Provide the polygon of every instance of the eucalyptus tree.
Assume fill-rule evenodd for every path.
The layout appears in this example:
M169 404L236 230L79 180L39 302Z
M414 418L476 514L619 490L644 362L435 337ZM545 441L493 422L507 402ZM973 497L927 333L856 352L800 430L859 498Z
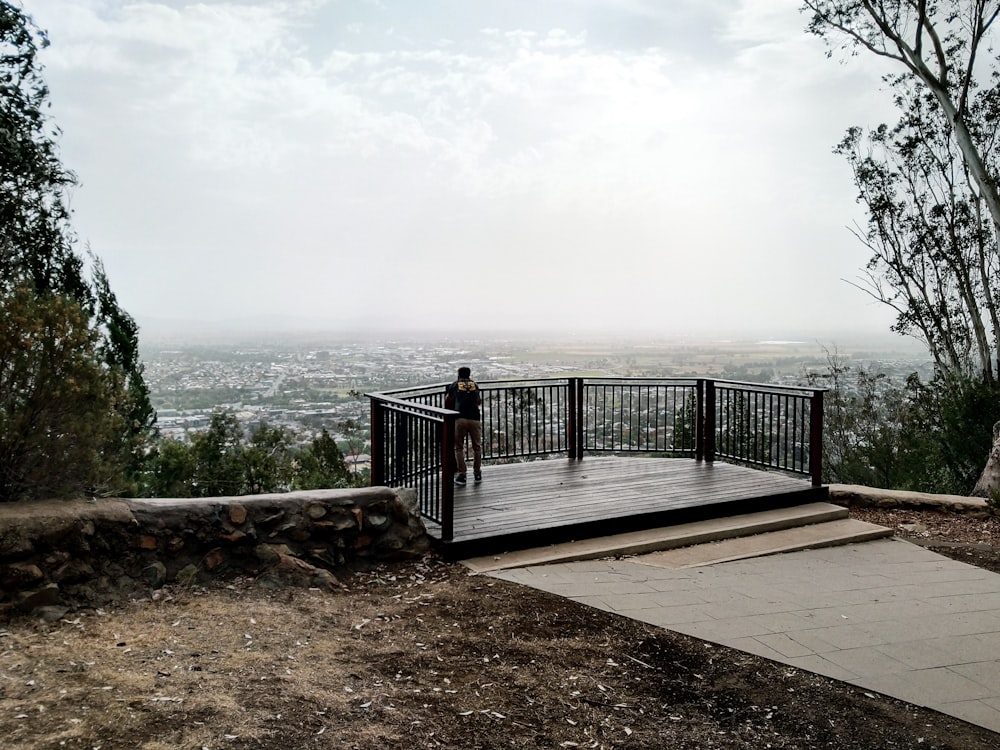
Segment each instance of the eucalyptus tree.
M868 225L856 233L872 252L865 285L868 292L897 311L895 330L923 339L936 364L935 380L925 386L914 380L908 383L915 419L904 425L906 457L921 456L909 466L935 469L956 492L971 490L969 464L986 458L992 425L1000 417L997 351L1000 346L1000 194L998 190L997 125L1000 114L1000 62L994 48L1000 0L803 0L802 10L810 15L808 30L827 42L829 53L870 54L894 64L893 71L884 78L900 116L895 125L879 125L868 133L853 127L837 149L852 165L860 199L869 212Z
M991 165L988 157L995 140L998 92L997 63L991 44L1000 8L999 0L804 0L802 9L810 14L809 31L821 37L831 45L853 53L865 51L897 63L902 67L899 75L923 86L936 103L968 168L971 181L975 184L992 219L995 231L1000 232L1000 202L995 165ZM983 119L974 115L974 109L988 114Z
M933 103L927 94L902 81L897 81L897 102L904 110L895 126L882 125L868 132L853 126L836 149L851 164L860 202L867 208L867 226L854 232L871 253L861 288L896 312L895 331L917 337L926 344L938 372L994 381L997 335L1000 330L1000 299L998 287L1000 256L990 218L945 123L933 115Z
M856 234L872 251L865 289L897 312L896 330L923 339L942 373L981 377L988 383L996 379L996 349L1000 334L998 241L1000 237L1000 197L997 186L997 120L1000 115L1000 66L991 46L1000 4L995 0L805 0L803 10L812 14L808 29L835 47L855 54L864 51L900 64L898 71L885 77L901 117L894 126L880 125L866 135L859 127L851 128L837 150L849 160L869 219L867 229Z

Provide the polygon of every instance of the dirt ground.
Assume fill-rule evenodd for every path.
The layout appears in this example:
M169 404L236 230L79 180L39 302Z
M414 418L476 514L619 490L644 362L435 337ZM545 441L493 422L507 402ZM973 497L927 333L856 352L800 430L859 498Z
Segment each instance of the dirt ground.
M981 728L841 683L484 576L470 575L464 567L431 559L352 573L336 591L265 588L246 578L204 588L169 589L120 610L79 612L53 624L23 618L0 628L0 746L9 749L85 748L89 750L383 748L938 748L997 748L1000 737ZM858 510L854 515L884 524L944 554L1000 572L1000 522L924 512Z

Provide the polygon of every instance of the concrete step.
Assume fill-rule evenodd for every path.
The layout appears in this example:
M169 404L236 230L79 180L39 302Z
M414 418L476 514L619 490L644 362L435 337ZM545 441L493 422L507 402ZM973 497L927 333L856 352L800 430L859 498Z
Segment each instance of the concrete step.
M465 560L463 564L476 572L485 572L502 569L617 556L646 555L651 553L770 533L779 531L849 519L847 510L841 506L820 502L729 517L589 539ZM891 530L885 529L886 535L891 535Z
M658 551L636 558L636 562L654 566L678 569L702 566L773 554L855 543L893 536L892 529L854 519L846 518L744 537L740 537L681 548Z

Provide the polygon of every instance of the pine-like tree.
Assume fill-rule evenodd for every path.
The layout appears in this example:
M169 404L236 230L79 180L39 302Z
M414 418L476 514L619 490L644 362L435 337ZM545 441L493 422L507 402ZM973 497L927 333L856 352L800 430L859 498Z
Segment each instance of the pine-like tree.
M130 494L155 419L138 354L138 332L134 321L118 304L99 259L87 259L77 251L65 193L76 184L76 176L61 165L57 147L58 130L46 115L49 94L37 55L49 43L46 36L21 9L9 2L0 1L0 311L5 327L0 344L0 461L4 462L0 501L83 494ZM61 446L73 444L74 461L68 461ZM38 410L60 415L55 423L40 416Z

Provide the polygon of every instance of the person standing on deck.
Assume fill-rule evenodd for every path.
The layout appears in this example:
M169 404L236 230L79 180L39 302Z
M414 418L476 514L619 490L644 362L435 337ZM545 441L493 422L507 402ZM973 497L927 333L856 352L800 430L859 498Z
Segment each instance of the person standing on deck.
M471 371L469 367L459 367L457 374L458 379L446 388L445 407L459 411L455 432L456 485L463 486L467 485L466 440L467 436L472 441L474 481L478 483L482 481L481 463L482 459L482 426L480 410L481 396L476 382L471 379Z

